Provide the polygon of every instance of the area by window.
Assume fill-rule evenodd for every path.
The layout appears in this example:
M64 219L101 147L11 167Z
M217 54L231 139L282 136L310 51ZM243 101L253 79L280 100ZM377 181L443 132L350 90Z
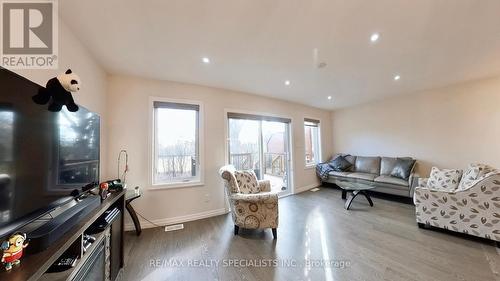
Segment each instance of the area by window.
M154 138L153 161L153 185L160 185L187 184L200 182L200 165L199 138L200 108L199 104L191 104L171 102L153 101L154 113L154 130L153 134Z
M320 120L308 119L307 117L304 121L305 146L305 160L306 166L313 166L321 161L320 157L321 153L320 148Z

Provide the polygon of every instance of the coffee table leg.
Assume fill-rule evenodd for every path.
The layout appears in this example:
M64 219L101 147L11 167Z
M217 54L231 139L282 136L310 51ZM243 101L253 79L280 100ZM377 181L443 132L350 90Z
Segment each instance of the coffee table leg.
M345 200L346 198L346 192L347 194L346 190L343 189L342 191L342 195L341 198Z
M349 210L350 206L352 202L359 192L358 190L354 191L353 190L352 194L350 194L348 199L347 200L345 204L345 209L348 210Z
M357 190L353 191L352 195L350 195L345 204L345 209L348 210L349 210L351 204L355 197L359 194L363 194L369 203L372 208L373 206L373 202L371 199L371 198L368 193L362 190Z
M361 191L361 192L365 197L369 203L372 208L373 206L373 201L372 201L370 196L369 195L366 191Z

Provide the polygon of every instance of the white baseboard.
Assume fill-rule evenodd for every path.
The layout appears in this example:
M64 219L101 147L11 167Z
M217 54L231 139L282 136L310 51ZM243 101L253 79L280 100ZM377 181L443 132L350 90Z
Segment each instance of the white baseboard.
M211 210L207 211L193 214L161 219L151 220L156 226L147 221L139 217L140 222L142 229L157 227L157 225L163 226L174 224L183 223L196 220L227 214L229 210L225 208ZM125 224L125 231L131 231L135 230L134 226L132 222Z
M313 188L321 186L321 184L319 183L315 183L313 184L297 188L295 190L294 194L296 194L307 191Z

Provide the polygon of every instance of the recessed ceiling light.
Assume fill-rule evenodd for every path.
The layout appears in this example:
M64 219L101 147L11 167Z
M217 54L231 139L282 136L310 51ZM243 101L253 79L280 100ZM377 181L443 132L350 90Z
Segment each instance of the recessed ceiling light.
M288 86L292 83L288 80L287 80L283 83L287 86Z
M373 33L370 37L370 41L374 43L375 42L379 40L380 36L380 34L378 33Z
M327 99L330 100L332 99L332 96L328 96Z
M395 82L396 81L400 80L401 76L399 75L395 75L394 78Z
M210 59L207 57L203 57L202 59L203 63L208 64L210 63Z

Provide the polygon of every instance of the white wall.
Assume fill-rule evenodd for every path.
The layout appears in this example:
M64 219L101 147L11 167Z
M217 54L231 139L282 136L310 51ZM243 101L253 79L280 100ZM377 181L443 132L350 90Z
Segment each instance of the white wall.
M76 103L82 105L90 110L98 113L101 117L101 178L104 179L108 177L103 173L107 164L106 154L107 144L107 113L106 106L107 75L82 44L67 26L61 18L59 18L59 69L53 70L15 70L19 75L23 76L40 85L45 86L47 81L70 68L73 72L77 73L82 81L82 86L80 91L73 94Z
M399 156L412 156L418 159L419 164L417 170L421 175L427 175L433 165L444 168L465 168L467 164L472 162L487 163L500 169L500 77L455 85L440 89L431 90L411 95L403 96L335 111L332 114L333 136L334 151L362 155Z
M225 202L223 183L218 174L219 168L224 165L226 160L225 143L225 109L231 109L267 113L291 117L292 123L294 170L295 189L317 185L318 181L313 169L304 169L304 138L303 121L304 117L317 118L322 122L323 157L331 156L331 127L330 112L293 103L226 90L180 83L123 76L111 76L108 81L109 127L110 146L108 152L108 174L116 176L118 152L122 149L128 150L130 171L127 177L129 187L140 186L144 192L143 197L134 202L135 209L147 218L158 223L171 223L204 215L224 212ZM149 128L150 117L149 96L202 101L204 106L204 169L205 177L203 186L150 191L148 162L150 157ZM205 202L208 195L209 202Z

